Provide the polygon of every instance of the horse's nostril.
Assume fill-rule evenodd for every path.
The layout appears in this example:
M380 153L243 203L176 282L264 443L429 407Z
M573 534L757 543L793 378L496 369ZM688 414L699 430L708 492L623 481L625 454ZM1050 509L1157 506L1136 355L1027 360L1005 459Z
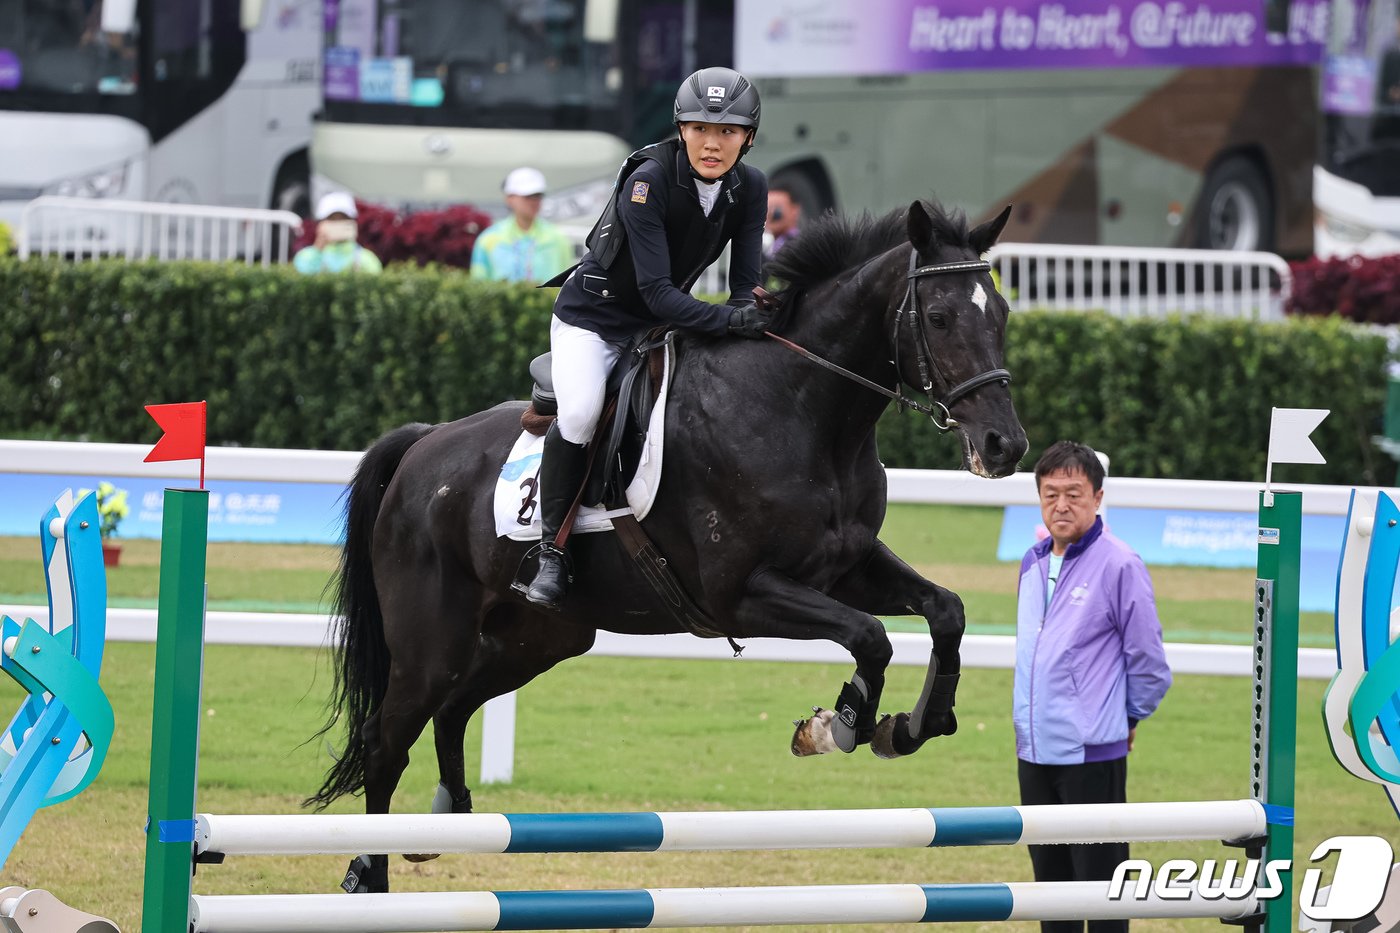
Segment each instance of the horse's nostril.
M995 461L1004 457L1008 449L1005 437L994 430L988 432L984 441L984 449L987 459Z

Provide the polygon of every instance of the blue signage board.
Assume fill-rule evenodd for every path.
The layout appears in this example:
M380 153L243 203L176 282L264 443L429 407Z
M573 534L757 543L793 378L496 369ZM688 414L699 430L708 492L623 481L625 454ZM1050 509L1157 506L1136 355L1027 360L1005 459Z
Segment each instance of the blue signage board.
M1108 530L1132 547L1148 565L1176 565L1230 568L1255 568L1260 538L1257 515L1250 513L1111 507L1105 521ZM1300 610L1310 612L1333 612L1335 605L1337 570L1345 527L1345 516L1303 515L1302 534ZM1027 505L1006 507L997 552L998 560L1019 562L1027 549L1045 534L1039 506Z
M220 541L339 544L343 526L340 498L346 487L335 483L237 481L210 480L206 485L210 492L209 540ZM129 513L121 522L116 535L120 538L160 538L162 523L163 490L168 487L192 488L195 484L164 478L101 477L35 474L0 474L0 536L29 536L35 533L45 503L52 503L65 488L95 489L103 479L128 492Z

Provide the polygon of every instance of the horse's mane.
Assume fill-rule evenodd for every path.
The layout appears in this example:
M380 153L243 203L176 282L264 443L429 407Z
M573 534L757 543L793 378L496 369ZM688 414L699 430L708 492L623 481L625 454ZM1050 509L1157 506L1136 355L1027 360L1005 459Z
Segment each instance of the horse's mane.
M786 283L778 296L788 297L834 277L842 271L860 264L907 241L907 208L900 208L878 217L865 212L853 217L837 212L827 212L811 223L802 226L798 235L777 254L769 268L770 275ZM962 211L945 209L937 200L923 200L923 205L932 223L934 241L945 245L971 248L966 218Z

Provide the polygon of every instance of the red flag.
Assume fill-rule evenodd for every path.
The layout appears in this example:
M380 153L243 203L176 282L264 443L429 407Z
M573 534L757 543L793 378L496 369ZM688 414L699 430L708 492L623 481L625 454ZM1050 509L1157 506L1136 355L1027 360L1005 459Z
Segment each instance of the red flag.
M200 474L200 487L204 485L204 463L206 439L206 401L153 405L144 406L146 410L165 432L145 458L144 462L199 459L201 463Z

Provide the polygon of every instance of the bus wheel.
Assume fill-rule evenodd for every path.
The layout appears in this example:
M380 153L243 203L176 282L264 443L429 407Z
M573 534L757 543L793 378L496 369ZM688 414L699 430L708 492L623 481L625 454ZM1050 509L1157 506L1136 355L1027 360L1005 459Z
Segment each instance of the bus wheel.
M290 211L305 219L311 217L312 211L309 166L304 157L294 156L286 161L280 168L275 181L271 206L273 209ZM277 227L273 232L272 243L273 257L281 257L281 228Z
M312 211L309 172L305 164L294 160L283 167L279 173L275 183L272 208L290 211L304 218L310 216Z
M1270 250L1273 242L1273 205L1268 185L1261 171L1250 159L1236 156L1223 161L1210 172L1198 203L1196 240L1199 248L1239 251Z

